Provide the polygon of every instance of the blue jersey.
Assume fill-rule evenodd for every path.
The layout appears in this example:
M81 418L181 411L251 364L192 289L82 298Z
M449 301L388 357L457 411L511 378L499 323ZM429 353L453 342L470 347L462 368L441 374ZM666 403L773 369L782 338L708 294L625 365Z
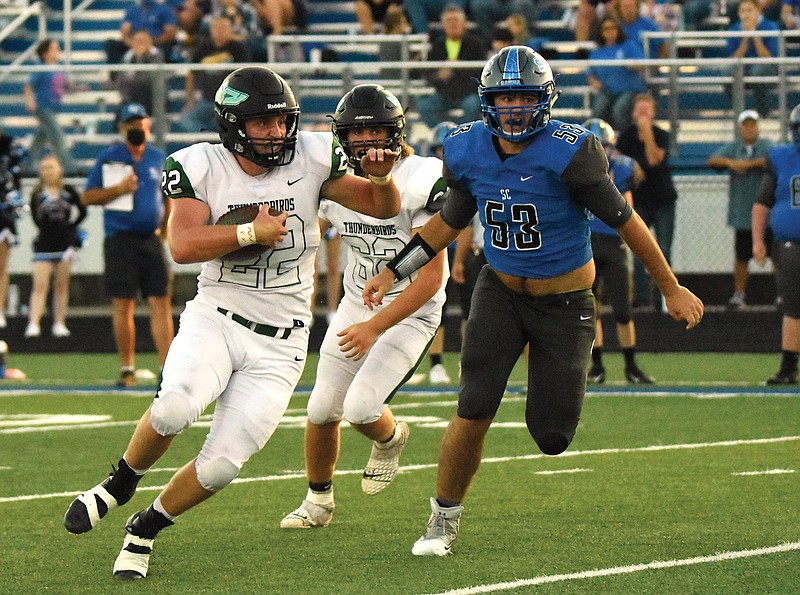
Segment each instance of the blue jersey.
M771 148L769 158L772 164L773 172L776 178L775 201L770 213L770 224L776 240L800 242L800 152L794 143Z
M631 189L629 186L632 181L632 177L634 169L634 161L630 158L624 155L618 153L611 156L609 161L610 165L609 172L610 176L621 193L624 193ZM589 214L591 234L596 234L614 236L619 236L615 230L591 213Z
M135 163L125 143L120 143L102 150L87 178L86 189L103 188L103 164L110 163L128 164L133 167L138 180L138 187L134 195L133 208L130 212L108 209L104 209L104 222L105 236L110 237L120 232L125 232L140 235L150 235L162 226L164 215L164 203L161 188L161 181L166 155L162 150L148 144L141 159Z
M445 166L452 172L457 186L468 192L475 198L483 232L485 257L492 268L502 273L528 278L550 278L559 276L581 267L592 258L587 211L571 198L560 177L589 133L583 127L551 120L544 129L533 136L531 142L520 154L501 159L492 142L492 134L479 122L461 125L444 140Z

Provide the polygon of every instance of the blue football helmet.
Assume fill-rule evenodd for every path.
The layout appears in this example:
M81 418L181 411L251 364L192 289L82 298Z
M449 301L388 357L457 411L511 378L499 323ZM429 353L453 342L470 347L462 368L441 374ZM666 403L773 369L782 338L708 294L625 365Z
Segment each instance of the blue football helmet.
M504 48L490 58L483 69L478 91L481 102L484 124L494 135L512 142L521 142L545 128L550 120L552 108L559 94L556 88L552 71L546 60L539 54L527 46L514 45ZM510 92L529 92L538 94L538 102L523 107L499 108L495 105L495 99L498 94ZM501 115L510 117L510 131L504 130L501 121Z
M445 138L450 131L458 125L454 122L450 121L444 121L437 124L433 129L432 128L429 147L432 152L442 147Z
M616 133L611 125L603 119L597 118L591 118L583 122L582 126L595 135L609 156L613 150L616 144Z
M796 147L800 150L800 104L799 104L793 108L789 116L789 125L791 138Z

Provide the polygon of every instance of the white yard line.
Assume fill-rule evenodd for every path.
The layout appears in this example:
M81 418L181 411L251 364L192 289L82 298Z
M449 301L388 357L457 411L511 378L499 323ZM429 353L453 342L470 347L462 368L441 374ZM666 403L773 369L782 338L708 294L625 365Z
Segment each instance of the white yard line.
M756 471L742 472L732 473L732 475L737 476L755 476L764 475L787 474L792 474L796 472L795 470L791 469L771 469L769 470Z
M800 436L783 436L785 437L699 443L674 444L670 445L658 445L630 448L613 448L579 451L568 451L558 455L558 458L614 454L650 452L736 446L770 444L795 441L800 440ZM304 472L296 471L288 471L283 474L266 476L234 479L232 483L248 483L292 479L302 479L306 477ZM0 504L29 500L56 498L70 496L74 497L82 492L76 491L5 497L0 497ZM553 459L552 456L541 454L524 455L503 457L493 457L482 459L483 464L539 459L544 458ZM436 463L401 466L399 472L408 472L426 469L436 469ZM354 470L336 470L335 475L343 475L362 474L363 468ZM138 487L138 491L161 491L166 485Z
M540 576L528 579L519 579L514 581L474 586L442 592L436 595L469 595L483 593L488 593L539 585L612 576L616 576L646 571L673 568L726 561L800 550L800 542L790 542L774 546L761 548L718 553L710 555L687 558L621 566L563 574Z
M536 471L532 473L535 475L551 475L564 474L583 473L592 472L594 469L578 468L574 468L572 469L552 470Z

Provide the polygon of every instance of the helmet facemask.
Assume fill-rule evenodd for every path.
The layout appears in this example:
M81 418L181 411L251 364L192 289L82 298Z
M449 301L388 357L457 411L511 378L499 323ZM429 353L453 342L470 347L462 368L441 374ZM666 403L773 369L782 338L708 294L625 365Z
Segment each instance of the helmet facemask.
M395 126L391 128L385 128L388 132L388 137L384 139L370 139L350 140L350 133L355 130L363 128L384 128L379 124L371 124L365 125L343 126L336 126L335 134L347 157L349 165L356 169L360 169L360 161L370 148L383 149L387 149L395 152L400 151L402 146L404 133L403 128L399 128Z
M294 161L298 128L298 112L287 114L286 127L286 136L281 138L267 138L255 139L249 136L246 131L246 120L231 111L223 110L223 114L218 117L218 123L222 120L230 127L223 141L228 149L262 167L276 167L286 165ZM266 148L266 151L259 151L258 148ZM264 116L256 116L248 119L253 119Z

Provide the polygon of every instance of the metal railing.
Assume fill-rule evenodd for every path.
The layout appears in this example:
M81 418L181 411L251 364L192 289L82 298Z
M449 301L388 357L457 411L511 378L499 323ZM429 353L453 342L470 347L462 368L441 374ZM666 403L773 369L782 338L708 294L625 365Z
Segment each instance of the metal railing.
M696 31L642 32L645 55L649 58L650 40L664 40L668 49L668 60L656 67L665 75L660 76L648 75L648 85L664 88L668 95L668 118L673 130L677 130L680 124L680 116L678 106L679 89L683 85L718 83L731 85L732 97L732 111L736 114L744 110L746 89L748 83L777 85L778 110L781 115L781 139L786 140L786 115L792 106L787 105L788 90L797 88L800 78L790 74L791 67L800 68L800 61L794 57L788 57L787 49L792 39L795 43L799 36L797 31L727 31ZM754 58L678 59L680 48L726 48L728 39L753 38L778 38L778 54L770 58ZM778 74L772 76L750 76L745 72L748 65L775 65ZM694 77L686 72L696 67L717 68L720 72L719 76ZM725 73L732 70L731 76ZM681 76L681 70L686 74Z
M36 2L26 7L16 8L4 7L0 9L0 16L13 16L13 20L0 31L0 44L4 41L20 27L26 23L30 17L37 17L38 36L31 45L22 52L6 67L0 73L0 82L4 81L14 72L16 68L30 57L35 51L37 43L46 36L47 30L47 22L45 12L45 8L42 2Z

